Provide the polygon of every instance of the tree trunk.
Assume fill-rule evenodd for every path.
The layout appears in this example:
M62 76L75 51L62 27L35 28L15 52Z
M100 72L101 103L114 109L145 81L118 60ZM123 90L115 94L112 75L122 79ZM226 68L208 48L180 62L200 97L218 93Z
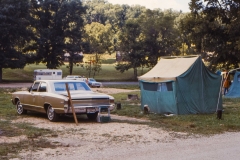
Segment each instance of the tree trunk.
M2 68L0 66L0 82L2 82Z
M134 68L134 78L136 81L137 77L137 68Z
M72 60L69 60L69 74L72 75L73 68L73 64Z

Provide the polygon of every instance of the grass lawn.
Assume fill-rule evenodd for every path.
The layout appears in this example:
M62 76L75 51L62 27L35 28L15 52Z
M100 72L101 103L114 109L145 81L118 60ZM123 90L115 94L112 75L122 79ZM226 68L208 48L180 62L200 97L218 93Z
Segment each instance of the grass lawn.
M134 80L133 73L134 73L132 68L128 70L123 73L120 72L115 69L116 63L115 59L115 54L110 55L108 54L104 54L101 56L102 62L101 71L98 73L96 73L94 78L99 81L132 81ZM19 82L26 81L33 81L33 71L36 69L47 69L45 64L42 63L38 64L33 64L27 65L22 69L3 69L3 81L15 81ZM73 71L73 75L79 75L87 77L89 77L88 71L83 66L79 65L74 65ZM61 69L63 72L63 77L65 77L70 74L69 73L68 63L64 63L66 64L57 69ZM140 76L145 73L150 69L144 67L143 71L141 67L138 70L138 76ZM91 55L85 54L84 57L83 62L85 62L89 61L89 57L93 55Z
M102 67L100 72L96 74L96 76L94 78L99 81L133 81L133 69L129 69L129 70L123 73L120 72L115 69L115 64L102 64ZM45 64L40 64L38 65L34 64L30 64L32 65L27 65L22 69L3 69L3 81L33 81L33 71L36 69L46 69L46 68ZM86 69L82 67L78 66L74 66L73 73L73 75L79 75L83 76L88 77L88 73ZM67 68L67 64L65 65L60 67L59 69L62 69L63 73L63 77L67 77L65 76L69 75L69 69ZM141 75L141 71L139 68L139 76ZM145 68L143 73L144 73L148 70L146 69Z

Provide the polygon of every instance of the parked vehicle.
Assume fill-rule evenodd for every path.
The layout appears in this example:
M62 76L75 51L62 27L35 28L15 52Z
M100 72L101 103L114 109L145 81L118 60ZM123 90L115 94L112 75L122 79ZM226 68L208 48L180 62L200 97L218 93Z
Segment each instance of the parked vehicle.
M77 80L86 81L87 78L83 77L79 75L69 75L63 79L72 80Z
M28 91L19 91L12 93L12 97L11 101L16 107L17 113L21 115L27 113L27 111L34 111L44 113L46 113L49 120L52 121L57 121L60 115L66 115L71 114L72 116L72 111L71 107L70 102L66 88L66 83L68 84L68 88L70 92L72 104L74 107L76 114L86 114L89 119L96 119L100 107L105 107L111 110L113 110L115 106L114 103L114 97L103 93L93 92L89 86L84 81L74 80L36 80L32 85Z
M62 79L62 70L58 69L38 69L34 70L34 76L33 80L35 81L36 80L51 80Z
M98 88L102 86L102 83L101 82L97 82L94 78L88 78L88 85L91 87L98 87Z

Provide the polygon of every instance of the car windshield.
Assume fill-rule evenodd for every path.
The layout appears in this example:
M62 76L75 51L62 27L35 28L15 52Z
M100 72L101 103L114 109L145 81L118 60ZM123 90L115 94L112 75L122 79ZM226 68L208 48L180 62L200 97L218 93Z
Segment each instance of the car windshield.
M91 90L88 85L84 82L55 82L54 85L55 91L66 91L66 83L68 83L68 86L69 90L74 91L74 90L77 91L81 90L82 91L89 91Z
M91 78L88 80L93 81L95 82L95 79Z

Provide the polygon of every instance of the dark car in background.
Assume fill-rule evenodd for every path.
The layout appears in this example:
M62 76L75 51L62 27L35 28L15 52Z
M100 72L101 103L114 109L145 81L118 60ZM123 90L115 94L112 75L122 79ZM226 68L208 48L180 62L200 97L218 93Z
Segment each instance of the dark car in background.
M97 82L94 78L89 78L88 81L88 85L91 87L97 87L98 88L102 87L102 83L101 82Z

